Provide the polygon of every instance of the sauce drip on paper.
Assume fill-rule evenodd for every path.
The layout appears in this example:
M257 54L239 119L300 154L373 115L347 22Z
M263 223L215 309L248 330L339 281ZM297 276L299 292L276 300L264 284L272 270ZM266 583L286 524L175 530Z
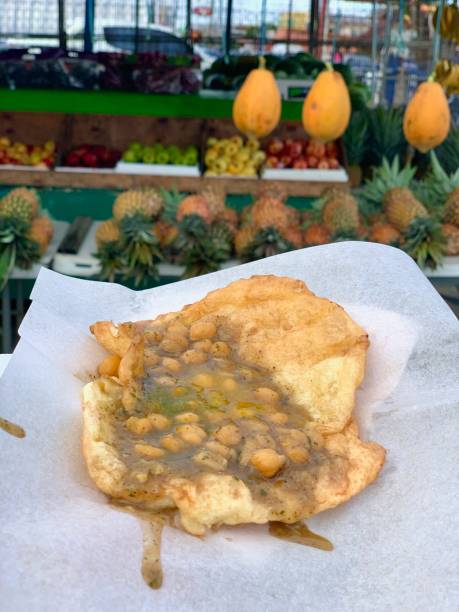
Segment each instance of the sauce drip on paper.
M3 429L7 433L18 438L23 438L27 435L24 429L18 425L11 422L6 419L0 417L0 429Z
M324 551L332 551L334 548L332 543L327 539L309 530L309 529L304 523L300 522L292 524L287 524L279 522L270 522L269 527L269 533L274 537L306 546L317 548Z

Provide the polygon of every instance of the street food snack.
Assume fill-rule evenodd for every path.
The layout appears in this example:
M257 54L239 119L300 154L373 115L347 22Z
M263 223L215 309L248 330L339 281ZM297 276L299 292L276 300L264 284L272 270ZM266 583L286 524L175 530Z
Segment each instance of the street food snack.
M256 276L233 283L174 313L164 314L151 321L116 324L107 321L95 323L90 330L109 354L99 367L99 377L83 388L83 450L89 472L96 485L115 502L157 523L167 518L191 534L203 536L209 528L246 523L294 523L346 501L373 481L384 463L385 451L380 445L361 441L353 415L355 392L363 377L369 338L339 305L314 295L298 280L273 276ZM144 568L150 583L157 587L161 579Z

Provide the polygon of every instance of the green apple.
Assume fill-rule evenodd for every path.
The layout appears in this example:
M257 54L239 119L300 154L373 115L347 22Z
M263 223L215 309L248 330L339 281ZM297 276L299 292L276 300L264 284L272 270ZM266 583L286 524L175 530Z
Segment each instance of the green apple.
M129 163L135 163L139 160L140 156L134 151L133 151L129 149L124 152L122 156L122 160Z

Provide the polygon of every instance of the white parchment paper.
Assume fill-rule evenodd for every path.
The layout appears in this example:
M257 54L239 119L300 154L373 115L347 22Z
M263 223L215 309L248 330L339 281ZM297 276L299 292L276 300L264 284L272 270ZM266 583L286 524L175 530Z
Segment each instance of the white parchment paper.
M25 427L28 436L22 441L0 432L0 608L3 612L72 611L286 611L446 611L459 609L459 326L457 320L413 262L399 250L372 244L343 243L294 252L194 279L138 293L119 286L72 279L43 269L34 288L32 305L21 327L21 340L0 383L0 415ZM357 412L365 434L388 448L387 463L377 482L347 504L308 520L309 527L332 540L336 549L331 554L270 538L264 525L222 529L201 540L171 529L164 530L162 558L165 578L161 591L151 591L140 578L141 530L135 518L112 509L88 478L81 455L81 379L99 362L104 353L91 338L87 327L97 319L136 320L175 310L236 279L254 274L279 274L301 279L316 293L339 302L369 332L371 345L366 376L358 395Z

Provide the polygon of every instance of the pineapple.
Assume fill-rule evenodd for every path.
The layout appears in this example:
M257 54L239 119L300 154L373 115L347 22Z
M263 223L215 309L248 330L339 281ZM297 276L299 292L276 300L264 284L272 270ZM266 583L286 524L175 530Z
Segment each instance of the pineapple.
M286 206L286 212L289 222L290 225L299 225L301 222L301 214L299 210L290 206Z
M442 224L442 230L444 235L446 239L446 255L451 256L455 256L459 255L459 229L457 226L449 224Z
M409 254L418 264L421 268L428 267L434 269L441 263L446 252L446 240L439 223L429 218L419 217L412 222L404 233L404 237L403 250Z
M359 225L359 213L358 204L354 197L349 192L334 188L325 194L325 201L322 210L322 219L325 226L333 233L357 229Z
M243 261L251 261L287 252L292 250L292 244L284 238L278 229L272 226L270 226L259 230L253 239L244 251L242 251L240 256Z
M120 222L121 241L122 269L125 279L133 279L136 286L140 285L145 280L151 278L157 279L158 275L156 263L162 259L162 255L159 246L159 240L152 231L151 222L142 212L127 215L122 218Z
M38 215L40 207L40 200L37 191L33 189L23 187L19 187L11 190L5 197L5 199L14 198L18 197L25 201L29 202L31 207L32 213L32 218Z
M198 215L205 223L210 225L212 221L212 216L206 200L201 195L191 195L184 198L178 207L176 217L178 222L180 222L186 217L192 215Z
M282 232L282 236L289 242L290 242L295 249L300 249L303 245L303 237L301 229L297 226L291 226Z
M204 221L202 217L196 214L190 214L185 216L180 224L180 234L177 245L180 251L180 260L185 266L184 278L198 275L217 270L222 262L228 260L231 254L232 241L230 232L224 224L220 223L214 224L210 226Z
M124 218L139 214L151 220L155 220L161 213L163 206L163 202L162 198L156 190L150 189L146 190L129 190L122 193L117 197L113 206L113 216L119 221Z
M440 164L436 155L433 151L431 154L431 170L423 184L422 194L425 200L426 204L431 206L434 211L440 210L440 218L442 215L444 222L459 226L459 168L449 176L444 170Z
M183 199L185 198L185 195L181 193L175 188L170 191L164 190L166 189L161 189L161 195L163 199L164 204L163 215L163 219L170 223L176 223L176 216L178 207Z
M118 223L115 219L110 219L100 224L96 232L96 243L98 248L102 246L103 244L113 242L117 242L120 238L120 231Z
M34 208L30 201L18 196L9 196L9 194L0 201L0 217L16 219L26 224L30 224L34 215Z
M257 192L257 198L259 199L270 198L278 200L284 203L287 199L288 194L284 186L280 183L272 183L264 184L262 181L260 186Z
M255 226L251 224L247 224L238 230L236 234L234 239L235 247L236 254L240 257L247 248L254 240L258 230Z
M220 217L221 222L225 224L233 236L236 234L238 226L238 216L237 211L226 207L221 214Z
M178 236L179 232L178 227L164 220L160 220L153 226L152 231L157 238L161 247L164 248L171 246L174 242Z
M326 226L320 223L313 223L303 232L303 241L305 245L309 246L313 246L327 244L331 242L331 236L330 232Z
M272 198L263 198L256 201L251 208L251 217L253 222L260 230L269 227L274 227L280 231L285 230L290 224L289 214L286 206L279 200Z
M212 218L213 220L220 219L225 209L225 191L223 187L207 186L201 191L200 195L203 197L207 204Z
M450 193L445 203L444 214L444 221L448 224L452 224L459 228L459 186Z
M401 241L401 235L399 231L392 225L386 222L381 222L379 223L375 223L371 228L369 236L369 241L388 245L393 246L399 246Z
M46 251L49 243L53 236L54 230L52 222L46 215L42 215L33 219L29 230L27 234L27 239L37 242L39 246L40 254L43 255Z
M383 205L386 216L389 222L400 231L405 231L415 219L428 217L427 209L423 205L408 188L402 187L397 187L387 191L383 198Z

